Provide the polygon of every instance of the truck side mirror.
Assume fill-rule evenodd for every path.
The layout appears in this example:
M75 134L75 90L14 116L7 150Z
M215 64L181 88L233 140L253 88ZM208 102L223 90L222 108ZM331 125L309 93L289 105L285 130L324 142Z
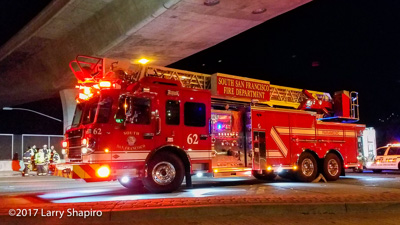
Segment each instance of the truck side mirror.
M125 110L126 109L122 108L119 107L115 115L115 121L118 123L125 123L126 119Z
M116 122L122 125L122 127L125 127L127 118L126 111L126 107L127 103L126 100L127 100L126 96L122 96L124 95L120 96L119 101L118 108L116 112L115 117L114 117Z

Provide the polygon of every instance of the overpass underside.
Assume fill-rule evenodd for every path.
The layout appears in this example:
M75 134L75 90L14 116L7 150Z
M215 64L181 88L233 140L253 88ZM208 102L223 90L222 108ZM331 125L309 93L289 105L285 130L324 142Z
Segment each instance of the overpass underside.
M10 40L0 50L0 107L9 106L23 103L57 96L61 90L74 87L76 80L73 74L69 70L68 63L79 54L130 60L135 61L143 57L149 58L152 64L164 66L172 63L215 45L270 19L306 3L312 0L133 0L54 0L33 20Z

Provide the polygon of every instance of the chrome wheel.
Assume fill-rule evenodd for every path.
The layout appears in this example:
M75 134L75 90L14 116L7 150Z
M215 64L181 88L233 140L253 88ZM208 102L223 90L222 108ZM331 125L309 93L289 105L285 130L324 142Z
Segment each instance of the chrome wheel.
M176 173L175 167L170 163L165 161L164 161L157 163L154 167L154 168L152 172L152 177L155 183L159 184L160 185L167 185L171 183L175 179Z
M334 154L336 153L331 152L326 155L323 162L323 171L322 171L325 178L329 181L334 181L338 179L342 173L343 164L338 155Z
M308 177L312 175L314 171L314 164L311 159L307 158L306 158L302 161L301 165L301 169L303 174Z
M336 160L334 159L330 159L328 162L328 169L327 167L328 173L332 176L336 176L338 174L339 170L339 166Z

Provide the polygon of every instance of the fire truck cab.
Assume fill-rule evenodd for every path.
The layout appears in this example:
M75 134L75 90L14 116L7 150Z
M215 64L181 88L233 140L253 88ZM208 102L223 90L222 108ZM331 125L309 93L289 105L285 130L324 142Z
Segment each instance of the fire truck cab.
M66 163L57 165L55 175L91 181L119 180L122 185L129 188L135 188L142 185L152 192L171 192L177 190L186 177L186 185L191 185L191 175L209 173L216 177L237 176L253 176L259 179L273 179L277 174L291 176L303 181L312 182L321 172L327 180L335 180L344 173L345 168L357 166L358 140L366 126L352 123L358 120L358 95L344 91L336 93L334 101L327 93L271 85L268 81L264 81L218 73L211 75L154 66L134 65L115 60L84 56L79 56L69 65L78 79L79 94L77 98L77 107L71 128L67 130L63 144L66 154ZM335 105L340 105L339 110Z

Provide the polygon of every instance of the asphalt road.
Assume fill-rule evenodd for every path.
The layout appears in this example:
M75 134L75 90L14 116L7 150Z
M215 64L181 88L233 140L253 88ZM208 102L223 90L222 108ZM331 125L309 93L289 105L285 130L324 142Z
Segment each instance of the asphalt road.
M148 199L177 198L203 197L218 196L254 196L266 194L271 194L284 196L294 194L310 195L317 193L336 193L345 191L347 193L360 193L383 192L387 191L400 193L400 172L389 172L380 174L366 173L347 173L346 177L341 177L338 181L325 183L321 182L315 183L303 183L279 178L271 182L260 181L250 177L246 178L221 178L217 179L213 178L193 178L193 188L187 188L183 185L177 192L165 194L152 194L142 188L135 190L129 190L123 187L117 182L104 182L86 183L82 181L68 179L50 176L41 176L21 177L17 176L0 178L0 196L16 196L29 194L36 197L44 202L61 203L95 202L108 201Z
M0 177L0 203L4 212L0 219L5 224L106 224L171 224L176 225L185 224L225 224L239 225L246 224L377 224L398 224L400 216L397 211L398 200L400 195L400 172L392 172L377 174L367 173L350 173L334 182L303 183L279 178L271 182L260 181L252 178L193 178L193 188L187 188L183 185L177 192L165 194L152 194L142 188L137 190L129 190L123 187L117 182L107 182L87 183L80 181L50 176L36 177L38 176L24 177L18 176ZM3 215L11 209L16 209L24 205L28 207L50 209L62 209L62 207L74 207L81 209L90 208L112 208L111 214L106 210L100 219L90 220L78 218L64 218L50 217L45 220L41 217L17 218ZM371 207L371 204L363 206L363 202L379 202L380 198L385 198L390 201L392 196L397 199L394 203L395 208L390 211L391 205L383 205L359 211L360 207ZM196 205L200 204L200 208L190 208ZM175 202L180 206L174 209ZM350 205L355 199L356 205ZM189 201L189 207L183 206ZM118 207L122 207L122 211L118 211Z

